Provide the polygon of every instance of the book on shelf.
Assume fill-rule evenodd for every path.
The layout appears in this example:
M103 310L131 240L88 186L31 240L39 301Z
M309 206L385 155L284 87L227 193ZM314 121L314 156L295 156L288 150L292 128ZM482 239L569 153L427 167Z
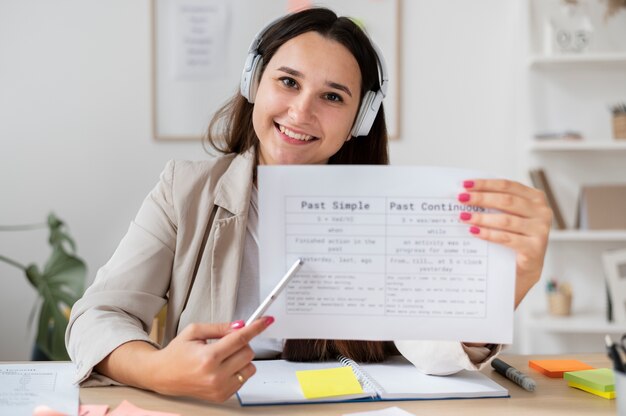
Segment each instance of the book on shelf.
M577 217L577 222L578 228L585 230L626 230L626 184L607 184L603 185L587 185L582 187L579 198Z
M402 356L393 356L381 363L357 363L349 359L340 357L336 362L293 362L282 360L272 360L254 361L257 372L242 386L237 395L242 406L278 404L303 404L336 402L412 400L509 397L508 390L501 386L481 372L463 370L450 376L432 376L423 374ZM362 392L344 395L306 399L296 373L300 371L329 369L346 366L351 368L362 387Z
M558 203L543 169L538 168L536 169L531 169L529 173L531 181L534 187L541 190L545 193L548 203L553 212L553 218L554 220L553 225L556 229L563 230L567 228L562 214L559 207Z
M602 253L602 261L606 279L607 289L609 296L611 311L611 319L617 324L622 325L626 325L626 248L609 250Z

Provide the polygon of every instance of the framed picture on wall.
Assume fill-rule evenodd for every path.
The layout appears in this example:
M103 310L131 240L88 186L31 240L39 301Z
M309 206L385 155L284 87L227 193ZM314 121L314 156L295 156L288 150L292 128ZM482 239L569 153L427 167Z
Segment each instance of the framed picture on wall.
M152 0L152 121L154 137L158 140L200 140L205 134L213 114L238 91L240 77L251 41L260 29L268 22L288 12L288 0ZM399 137L400 115L400 84L400 9L399 0L328 0L307 2L312 5L329 7L339 14L353 17L376 42L385 57L390 80L387 96L384 103L388 131L391 138Z
M612 312L613 320L619 324L626 324L626 249L606 251L602 256L610 299L612 306Z

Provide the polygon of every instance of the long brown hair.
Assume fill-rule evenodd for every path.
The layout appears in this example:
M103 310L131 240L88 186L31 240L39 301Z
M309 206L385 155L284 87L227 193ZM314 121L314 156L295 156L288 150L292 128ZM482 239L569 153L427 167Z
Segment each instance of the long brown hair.
M277 50L289 40L304 33L314 31L327 38L338 42L348 49L356 59L360 68L362 79L360 98L369 90L378 90L380 86L376 53L365 33L348 17L339 17L331 10L324 8L313 8L285 16L265 31L257 48L263 59L261 75ZM235 153L240 155L258 144L252 121L253 105L238 92L213 116L208 128L206 140L212 148L223 154ZM292 340L285 341L282 358L295 361L310 361L334 359L339 355L363 362L371 362L382 361L390 352L390 343L371 341L325 340ZM388 164L388 139L383 105L381 105L369 134L347 141L336 154L329 159L329 164Z
M289 40L302 34L313 31L344 46L355 57L360 69L362 81L360 96L361 100L367 91L380 89L378 70L377 55L367 35L349 17L339 17L331 10L324 8L313 8L287 15L265 30L257 49L263 60L259 77L278 49ZM258 139L255 133L252 121L253 105L238 92L215 113L209 125L205 139L212 148L223 154L235 153L240 155L258 144ZM329 164L388 164L388 138L383 107L382 103L368 135L358 137L346 142L335 155L329 159Z

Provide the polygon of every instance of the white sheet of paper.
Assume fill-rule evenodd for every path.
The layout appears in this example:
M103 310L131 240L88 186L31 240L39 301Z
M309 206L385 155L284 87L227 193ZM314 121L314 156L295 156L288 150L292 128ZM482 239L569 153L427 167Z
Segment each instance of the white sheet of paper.
M511 343L513 330L515 254L512 250L480 240L469 233L469 226L459 221L459 213L469 209L456 201L464 179L495 177L482 172L450 168L375 166L326 166L259 166L260 294L263 299L297 257L302 257L304 264L291 283L268 311L277 321L263 334L269 337L292 338L395 340L405 339L450 340L472 342Z
M14 364L0 364L0 414L15 416L32 416L35 406L44 405L58 412L73 416L78 415L79 401L79 386L72 383L75 376L75 367L73 363L59 362L38 362L34 363Z

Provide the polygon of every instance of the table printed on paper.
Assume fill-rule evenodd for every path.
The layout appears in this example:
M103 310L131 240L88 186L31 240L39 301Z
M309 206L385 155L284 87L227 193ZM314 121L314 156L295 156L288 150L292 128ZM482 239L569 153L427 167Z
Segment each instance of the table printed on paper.
M458 219L461 212L484 212L482 208L463 205L457 201L464 180L494 177L481 172L437 167L341 166L259 166L259 205L261 297L265 297L296 258L304 259L303 266L268 312L277 319L267 332L267 336L287 338L356 339L383 340L416 339L504 343L512 342L513 323L515 255L511 250L477 238L469 232L469 226Z

